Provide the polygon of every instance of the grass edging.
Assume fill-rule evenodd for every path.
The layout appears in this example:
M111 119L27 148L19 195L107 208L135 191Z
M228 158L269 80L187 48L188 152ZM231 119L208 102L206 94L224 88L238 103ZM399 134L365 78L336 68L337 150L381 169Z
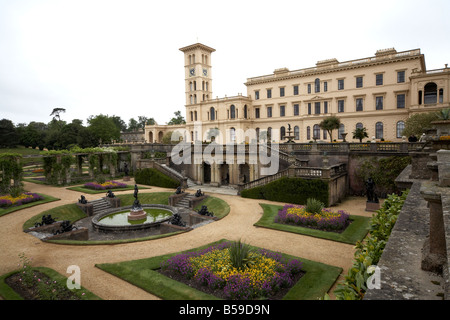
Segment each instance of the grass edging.
M66 189L68 190L75 191L88 194L99 194L103 193L106 194L110 189L112 192L121 191L125 191L132 190L134 189L134 185L129 185L126 187L120 188L116 188L101 190L96 190L84 187L84 186L67 187ZM139 186L139 190L149 189L151 188L147 187Z
M177 254L204 249L212 245L220 243L229 240L223 239L222 240L204 245L197 248L154 257L114 263L95 264L96 267L146 291L162 299L169 300L217 300L218 298L202 292L187 285L169 278L161 274L157 271L163 261ZM306 272L304 276L295 284L283 298L285 300L317 300L324 296L332 287L341 273L343 268L341 268L281 253L283 256L290 259L299 259L303 264L302 270Z
M281 231L294 233L340 242L351 244L355 244L365 238L369 230L370 218L361 216L349 215L352 222L342 233L340 233L318 230L299 226L279 223L275 223L274 220L279 210L284 206L259 203L263 210L263 215L254 225L254 226L267 228Z
M6 300L25 300L6 283L6 279L10 276L21 271L16 270L0 276L0 296ZM67 281L67 277L65 277L54 270L46 267L33 267L33 269L43 273L59 284L65 286ZM72 289L71 291L77 295L80 299L85 300L102 300L102 299L83 287L79 289ZM84 293L84 295L81 294Z

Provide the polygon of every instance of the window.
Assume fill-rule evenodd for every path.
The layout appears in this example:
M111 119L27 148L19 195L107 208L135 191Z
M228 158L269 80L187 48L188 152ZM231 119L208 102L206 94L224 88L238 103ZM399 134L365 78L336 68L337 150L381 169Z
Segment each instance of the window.
M378 86L383 85L383 74L376 74L376 85Z
M299 140L300 138L299 128L300 127L296 126L294 128L294 138L295 140Z
M383 110L383 96L377 96L376 99L376 110Z
M397 97L397 108L405 108L405 94L398 94Z
M362 88L363 86L363 77L356 77L356 88Z
M248 108L246 104L244 107L244 119L247 119L248 117Z
M286 135L286 130L284 126L283 125L280 129L280 136L281 140L284 140Z
M267 116L268 118L272 117L272 107L270 106L271 107L267 107Z
M191 121L194 121L193 114L192 110L190 113L190 117Z
M267 132L267 140L270 141L271 141L272 135L272 128L270 127L268 127Z
M339 79L338 82L338 90L344 90L344 79Z
M255 100L259 100L259 91L255 91Z
M322 84L324 84L324 92L327 92L328 90L328 86L326 81Z
M327 138L327 131L325 130L323 130L323 139L326 140Z
M342 134L345 133L345 125L341 123L338 130L338 139L343 139L343 138Z
M344 100L338 100L338 112L340 113L344 112Z
M360 122L356 124L356 129L362 129L364 127L362 123L360 123Z
M231 119L235 119L236 117L236 109L234 105L231 105L230 108L230 117Z
M197 120L197 111L194 111L194 118L196 122Z
M405 122L403 121L398 121L396 127L397 138L402 138L403 131L405 128Z
M257 127L256 130L256 141L259 142L260 140L260 128Z
M311 103L308 103L308 115L311 115L312 113L311 107Z
M298 95L299 93L299 86L298 85L294 85L293 88L293 95Z
M280 117L284 117L285 115L285 106L283 105L284 106L280 106Z
M404 83L405 81L405 71L398 71L397 74L397 82L400 83Z
M260 108L255 108L255 118L260 118Z
M315 114L320 114L320 108L321 110L320 102L315 102Z
M317 77L317 79L315 79L315 91L316 93L320 92L320 81Z
M210 110L210 120L215 120L215 111L214 107L211 107Z
M427 104L433 104L437 103L437 87L436 83L432 82L428 83L427 83L424 88L424 103Z
M271 89L267 89L267 98L271 98L272 97L272 93Z
M298 116L299 114L299 104L294 104L293 109L294 107L294 116Z
M234 142L236 139L236 135L235 128L231 127L233 128L230 128L230 141Z
M440 88L442 89L439 89L439 103L443 103L443 99L444 89Z
M375 129L376 133L376 136L375 134L376 139L383 139L383 123L381 122L377 122L376 125Z
M310 140L311 138L311 131L310 133L311 130L309 125L307 128L307 140Z
M313 139L320 139L320 128L318 124L315 124L313 127Z
M285 95L285 89L286 88L282 87L280 89L280 97L284 97Z
M324 113L327 114L328 112L328 101L324 101Z
M307 87L307 91L309 95L311 92L311 84L308 84Z
M356 101L356 111L363 111L363 99L361 98L357 98Z

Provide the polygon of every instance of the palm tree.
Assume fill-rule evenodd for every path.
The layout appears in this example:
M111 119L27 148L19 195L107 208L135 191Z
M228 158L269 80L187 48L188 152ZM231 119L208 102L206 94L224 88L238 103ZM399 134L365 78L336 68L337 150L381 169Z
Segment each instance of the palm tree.
M362 128L356 128L354 132L353 130L353 139L359 139L360 143L362 142L362 139L368 137L367 129L364 127Z
M332 131L336 129L339 129L340 125L340 120L338 117L334 116L329 116L320 122L319 127L322 129L327 131L330 137L330 140L331 144L333 140L332 137Z

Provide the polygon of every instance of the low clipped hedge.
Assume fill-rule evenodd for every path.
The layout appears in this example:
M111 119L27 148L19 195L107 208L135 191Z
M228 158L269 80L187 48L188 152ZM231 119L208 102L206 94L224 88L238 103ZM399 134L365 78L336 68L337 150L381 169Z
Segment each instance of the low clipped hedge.
M308 198L313 198L322 202L323 203L328 204L328 183L322 180L318 179L288 178L284 177L262 186L244 190L241 192L241 196L245 198L260 199L296 204L305 205Z
M152 168L147 168L145 169L141 169L136 172L134 176L136 184L139 184L155 186L167 188L177 188L181 184L173 178L171 178L157 170Z

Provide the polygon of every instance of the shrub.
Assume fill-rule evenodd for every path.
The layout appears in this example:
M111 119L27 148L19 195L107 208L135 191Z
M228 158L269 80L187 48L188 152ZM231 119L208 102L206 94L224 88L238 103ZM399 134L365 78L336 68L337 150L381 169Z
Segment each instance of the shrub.
M284 177L269 183L265 185L241 191L241 196L245 198L260 199L265 199L273 201L277 201L286 203L301 204L306 204L307 198L314 198L323 203L328 204L328 183L319 179L313 179L291 178Z
M135 182L138 184L148 185L161 187L168 188L176 188L181 184L173 178L171 178L157 170L152 168L142 169L138 170L135 174Z
M310 213L320 214L325 206L322 202L313 198L308 198L306 203L305 210Z

